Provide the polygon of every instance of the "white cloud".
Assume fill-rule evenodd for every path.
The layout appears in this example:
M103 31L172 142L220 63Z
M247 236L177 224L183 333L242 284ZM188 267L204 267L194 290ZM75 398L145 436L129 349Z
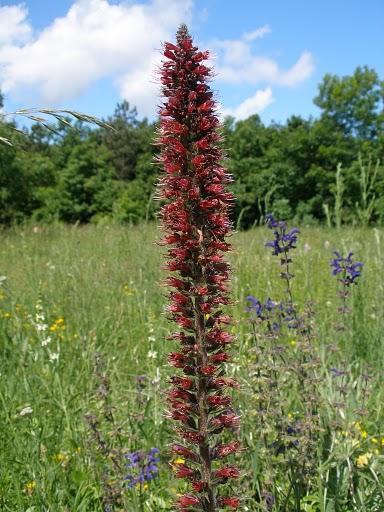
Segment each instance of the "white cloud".
M194 0L125 0L75 0L65 15L56 19L40 33L35 33L28 20L28 11L24 4L0 7L0 88L4 93L25 104L39 103L49 106L59 106L82 94L97 80L107 78L113 80L121 96L137 107L140 115L153 115L158 101L158 88L155 71L161 60L160 48L162 40L173 40L175 31L180 22L191 20ZM281 68L275 59L254 53L252 42L262 38L272 30L268 24L241 35L237 40L216 40L207 45L216 51L215 68L219 80L236 85L265 83L265 88L259 90L236 107L225 111L239 119L263 110L274 101L270 85L294 86L309 77L313 70L313 58L309 52L303 52L297 61L287 69Z
M246 32L248 33L243 34L242 38L246 41L254 41L254 40L263 38L265 35L271 32L271 29L269 25L265 25L263 26L258 28L251 32Z
M309 77L312 73L314 69L314 65L313 58L310 52L307 51L303 52L298 60L293 67L283 73L280 78L281 84L284 85L293 86L303 81Z
M224 116L229 115L233 116L236 120L240 120L245 119L250 116L254 114L260 113L268 107L274 100L272 91L269 87L262 90L255 91L257 92L252 96L243 101L241 104L234 108L224 109L222 113Z
M25 20L27 15L25 7L21 5L15 7L13 11L13 26L19 29L18 35L12 36L13 44L0 44L0 66L1 88L6 93L24 98L33 91L38 100L46 103L57 104L75 97L86 90L93 82L104 77L113 77L123 96L138 107L139 114L152 114L156 103L156 94L157 88L154 84L154 66L160 59L159 49L162 41L173 37L175 30L180 22L189 20L193 0L152 0L148 4L128 2L111 3L107 0L76 0L64 17L54 19L53 23L29 41L25 42L30 35L29 26ZM11 39L4 29L4 35L0 42Z
M255 84L263 82L283 86L294 86L304 81L312 74L314 67L313 58L310 52L304 51L296 62L289 69L282 69L276 61L269 57L253 54L251 42L258 37L261 37L270 30L269 26L264 26L252 32L244 34L240 39L232 40L216 40L211 43L216 50L217 55L215 68L219 79L226 82L233 83L246 83Z
M26 20L28 13L27 9L24 4L13 6L6 6L0 7L0 45L2 46L11 44L14 42L25 42L29 40L32 34L32 29L30 25Z

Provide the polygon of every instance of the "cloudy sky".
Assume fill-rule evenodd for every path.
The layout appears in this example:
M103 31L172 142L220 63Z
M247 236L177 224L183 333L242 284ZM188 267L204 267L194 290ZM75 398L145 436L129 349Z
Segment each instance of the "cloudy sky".
M383 43L384 7L383 0L243 0L28 0L24 1L0 0L0 88L5 95L6 112L25 106L67 107L105 118L112 113L117 102L124 98L137 107L140 116L154 117L156 110L158 85L154 71L161 59L160 50L162 41L172 41L179 22L186 22L198 46L212 51L216 77L214 84L223 112L241 119L258 112L264 121L284 121L290 114L317 115L312 102L317 90L317 85L325 73L350 74L359 64L374 67L384 79Z

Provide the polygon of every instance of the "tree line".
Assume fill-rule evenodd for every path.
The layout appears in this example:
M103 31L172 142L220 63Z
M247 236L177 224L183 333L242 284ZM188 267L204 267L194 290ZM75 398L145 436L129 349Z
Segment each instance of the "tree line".
M384 150L384 85L376 71L367 67L358 67L352 75L342 77L326 74L319 86L314 102L320 110L319 117L306 119L293 115L284 124L272 123L265 125L257 114L238 122L229 116L222 127L228 157L226 164L234 178L232 187L237 199L232 214L236 227L245 228L263 221L266 212L300 223L326 222L331 225L345 223L380 224L384 222L384 170L382 165ZM140 120L135 109L125 100L117 105L114 114L105 120L113 129L91 127L79 121L67 121L48 126L37 122L21 133L15 130L16 126L2 118L0 124L0 137L12 139L13 145L0 144L0 224L7 225L31 219L35 222L61 221L69 223L110 222L134 223L154 218L159 205L154 196L159 169L153 164L157 149L153 144L157 121Z

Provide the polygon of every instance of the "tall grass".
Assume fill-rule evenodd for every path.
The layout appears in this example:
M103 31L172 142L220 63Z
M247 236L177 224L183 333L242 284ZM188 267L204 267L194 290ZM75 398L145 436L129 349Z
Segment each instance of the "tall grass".
M116 420L124 431L127 451L159 447L161 456L159 477L151 481L138 498L137 488L126 492L124 507L128 510L170 510L169 504L181 488L169 475L167 445L170 440L169 426L162 416L164 390L168 376L166 356L171 347L165 339L169 326L162 314L165 298L159 285L161 256L154 244L157 234L154 225L128 227L110 226L58 227L26 227L3 232L0 253L1 294L0 313L0 509L6 511L101 511L102 486L95 470L94 451L91 445L85 415L93 411L97 380L93 369L96 352L102 355L111 384L111 400ZM312 227L302 229L301 242L295 254L294 296L299 304L312 299L316 317L318 339L316 349L321 357L323 386L326 395L338 393L328 371L333 366L352 368L356 375L367 372L372 390L366 401L368 410L364 427L369 439L375 437L379 446L383 437L383 384L382 380L384 316L384 285L381 278L384 246L384 232L376 229L353 229L332 230ZM243 383L241 391L242 433L247 449L240 458L249 476L243 480L244 494L252 495L252 482L257 471L257 443L251 439L255 420L251 410L247 383L252 340L245 312L245 296L276 297L283 291L274 259L264 247L268 234L263 228L235 234L233 238L234 252L230 258L234 271L232 290L234 299L235 333L238 339L230 371ZM352 294L353 306L345 331L338 330L337 284L330 274L329 263L334 248L345 252L351 248L365 264L361 281ZM356 421L361 389L352 385L346 412L351 423ZM52 337L48 347L42 344L42 331L36 326L36 310L43 310L47 333ZM252 499L244 503L244 510L261 510ZM372 454L380 459L384 453L372 443ZM137 388L138 375L146 375L144 388ZM49 361L48 349L59 354L58 361ZM303 510L345 510L315 506ZM367 511L380 510L367 499ZM319 495L324 484L319 480Z

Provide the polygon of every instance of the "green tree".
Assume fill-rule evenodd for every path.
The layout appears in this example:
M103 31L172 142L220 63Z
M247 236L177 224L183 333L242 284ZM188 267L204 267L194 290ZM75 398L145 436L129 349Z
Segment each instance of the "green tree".
M154 136L155 125L151 123L145 118L140 121L137 118L137 113L136 108L131 108L128 102L125 99L122 103L118 103L113 116L107 119L107 123L114 129L106 129L95 132L94 136L108 147L111 155L111 161L118 179L131 181L137 177L137 161L147 154L152 159L154 153L154 149L152 143Z
M0 142L0 224L4 224L8 225L14 222L19 222L30 216L35 206L35 186L36 184L31 166L27 163L28 159L23 146L25 139L15 131L15 124L0 122L0 136L8 140L12 139L15 145L11 146Z
M225 143L228 148L229 158L228 166L235 179L232 188L236 198L235 207L233 212L234 220L243 227L248 227L264 213L262 210L261 199L265 198L269 191L276 185L271 167L270 155L267 154L270 147L273 146L279 130L276 126L266 128L257 114L236 123L229 117L224 124Z
M104 145L99 145L88 139L74 146L70 154L66 166L59 173L58 182L52 203L46 207L56 213L58 218L66 222L74 222L78 221L84 223L93 220L97 217L110 215L115 201L119 192L119 185L114 175L114 171L110 163L110 153Z
M314 102L322 111L322 118L330 121L334 128L340 129L347 135L351 135L362 140L376 140L383 131L384 123L384 81L380 80L376 71L365 66L357 67L353 75L340 77L327 73L319 85L319 94L314 98Z

